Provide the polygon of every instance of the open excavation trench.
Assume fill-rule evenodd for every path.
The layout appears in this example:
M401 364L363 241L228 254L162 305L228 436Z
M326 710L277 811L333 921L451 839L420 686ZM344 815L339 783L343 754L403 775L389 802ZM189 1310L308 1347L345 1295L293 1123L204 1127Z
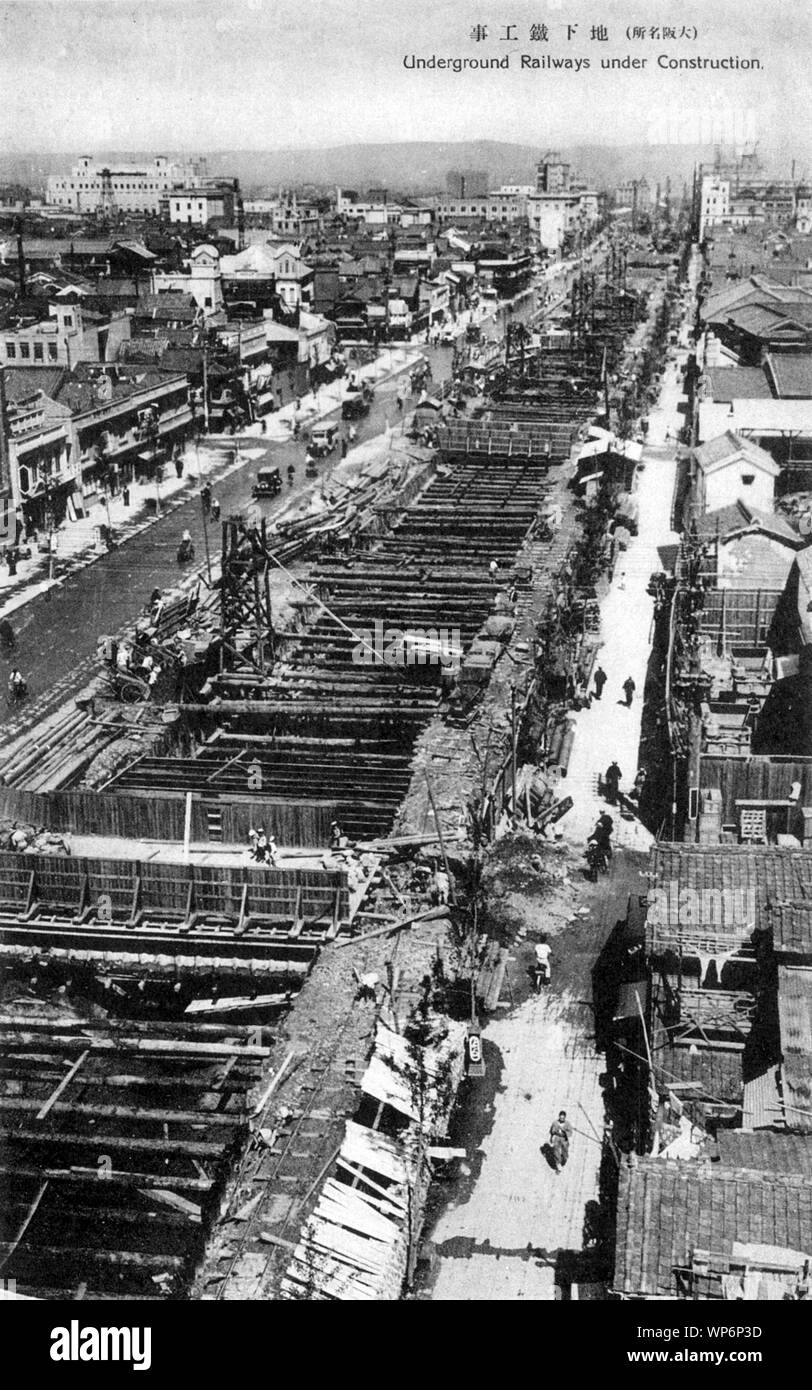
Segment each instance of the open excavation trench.
M342 1138L347 1113L366 1125L358 1082L372 1047L376 1007L357 1004L357 962L384 970L392 961L368 945L318 953L353 922L348 875L325 867L258 871L244 866L55 858L1 854L0 909L10 964L0 1024L6 1059L0 1064L1 1166L7 1199L0 1229L2 1275L43 1296L183 1297L223 1211L242 1227L239 1258L226 1254L217 1270L217 1296L267 1287L268 1255L244 1188L259 1180L269 1193L262 1220L285 1222L283 1246L291 1243ZM462 736L501 649L480 641L488 619L525 609L535 576L516 560L529 538L542 567L547 546L538 523L550 491L550 469L567 462L579 429L596 409L599 363L595 354L550 352L546 373L511 363L483 416L452 421L438 433L438 469L416 497L381 507L375 525L339 543L305 575L294 628L273 634L273 661L225 666L216 704L190 712L183 750L133 759L98 793L63 793L61 814L86 816L85 794L99 807L125 807L145 827L158 805L174 840L191 806L193 839L211 849L240 843L259 814L284 847L325 850L333 818L353 842L387 836L413 785L415 749L430 725ZM408 637L459 646L463 657L454 681L442 661L408 661ZM215 1023L218 993L243 995L243 1008ZM214 1006L205 1023L179 1012L191 1000ZM300 1061L290 1064L291 1092L283 1079L291 1039ZM416 999L431 961L412 971ZM408 980L411 945L404 936L402 976ZM301 1002L293 997L310 971ZM281 1113L292 1094L296 1111Z
M285 640L281 657L259 691L236 712L228 700L221 731L192 758L143 758L120 773L113 790L146 795L164 790L246 797L251 784L260 790L266 814L280 840L290 843L292 802L312 809L314 842L325 844L333 817L353 840L386 834L410 783L410 759L418 733L438 714L443 696L444 665L438 660L409 662L409 637L435 642L438 634L466 650L494 608L497 594L520 578L511 571L518 549L536 521L544 498L547 460L543 454L514 458L469 457L465 452L451 456L418 498L370 548L315 567L308 582L322 605L303 599L311 621Z

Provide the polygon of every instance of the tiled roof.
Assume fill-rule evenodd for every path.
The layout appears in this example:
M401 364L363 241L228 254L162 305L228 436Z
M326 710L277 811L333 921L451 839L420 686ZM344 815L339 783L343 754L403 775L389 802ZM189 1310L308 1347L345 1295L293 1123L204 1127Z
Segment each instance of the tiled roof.
M697 845L660 843L651 850L648 873L652 890L658 887L673 895L677 902L683 889L691 890L697 904L708 903L708 922L692 921L690 925L681 925L667 912L649 910L646 923L647 949L651 952L677 947L687 938L744 944L753 933L744 910L751 890L755 894L756 926L762 925L769 903L792 902L812 898L812 851L768 846L730 845L707 847Z
M806 1132L812 1131L812 992L809 973L804 969L778 965L778 1007L780 1036L783 1061L782 1075L787 1126Z
M644 1297L675 1297L680 1287L677 1270L689 1268L694 1248L710 1251L722 1267L734 1255L734 1244L759 1243L799 1252L812 1251L812 1180L794 1175L749 1172L702 1163L646 1158L621 1169L618 1196L615 1270L613 1286L616 1293Z
M720 1161L724 1167L776 1173L790 1173L812 1179L812 1143L803 1136L766 1130L755 1132L740 1130L720 1129L717 1134L717 1141Z
M771 906L765 923L771 930L774 950L782 955L805 956L812 956L812 899L801 902L775 904Z
M56 396L65 374L65 369L48 367L10 368L5 369L5 388L7 400L11 403L21 402L34 396L39 392L51 398Z
M135 310L135 316L154 319L194 319L200 311L192 295L179 292L168 292L163 294L145 295L140 298Z
M116 241L111 248L111 254L118 250L122 250L137 256L146 263L150 262L156 259L155 253L151 251L142 243L134 241Z
M785 304L772 306L753 304L731 311L727 316L727 322L740 330L756 336L768 336L784 327L792 327L804 324L804 319L796 316L796 309L801 313L799 306Z
M654 1040L653 1055L655 1081L661 1091L673 1086L677 1095L684 1099L694 1098L717 1104L737 1105L741 1103L744 1091L741 1049L727 1049L720 1047L702 1050L665 1041Z
M784 518L776 514L761 512L740 500L725 507L701 514L695 518L693 524L699 536L718 535L722 540L749 530L757 530L791 544L800 549L806 542L789 524Z
M718 402L729 402L735 399L762 398L771 396L772 392L761 367L709 367L706 373L711 398Z
M782 398L800 398L807 399L812 397L812 353L772 353L767 355L767 368L774 380L777 395Z
M741 458L756 467L775 475L780 472L779 467L769 453L748 439L729 429L704 443L694 450L694 459L703 472L707 472L731 460Z

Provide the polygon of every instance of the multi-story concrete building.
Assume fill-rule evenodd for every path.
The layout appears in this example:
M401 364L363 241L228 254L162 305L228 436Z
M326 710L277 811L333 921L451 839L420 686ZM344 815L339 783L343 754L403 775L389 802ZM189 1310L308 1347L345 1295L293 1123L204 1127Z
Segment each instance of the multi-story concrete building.
M694 183L694 215L700 239L713 229L724 226L742 228L752 224L774 227L794 227L800 231L807 230L812 223L808 185L795 182L794 178L778 178L767 173L760 164L756 150L743 153L739 160L724 160L718 157L713 164L700 164L696 171Z
M598 222L599 213L598 196L595 191L586 189L569 189L562 193L536 193L527 198L527 215L530 229L537 236L541 249L555 253L561 252L568 237L588 239Z
M441 196L434 201L433 206L438 222L444 223L455 221L476 219L494 223L508 223L522 220L527 214L527 194L500 190L479 197L471 196L460 197Z
M568 190L570 186L570 163L564 160L559 152L548 152L542 158L537 167L536 194L560 194Z
M204 227L215 220L230 226L234 222L236 205L239 198L239 184L237 179L188 184L182 187L174 188L162 198L162 208L170 222Z
M5 373L4 391L5 408L0 427L5 436L9 476L9 490L17 516L29 531L33 527L40 529L45 525L48 511L56 525L64 519L70 495L76 487L76 471L73 453L73 428L70 408L50 398L39 382L48 387L62 375L12 369Z
M57 401L70 409L72 418L74 467L85 498L92 500L111 466L117 467L123 480L135 474L151 477L157 464L165 458L169 447L185 438L192 421L187 375L147 369L140 365L127 366L82 364L76 371L66 376L55 394Z
M22 317L8 322L5 328L0 329L0 361L10 366L75 366L79 361L97 362L112 361L116 359L120 345L131 337L131 321L127 314L99 315L72 303L53 303L48 306L49 318L31 322Z
M47 178L47 199L49 204L81 212L114 211L159 214L161 199L175 187L190 184L204 175L205 166L199 162L175 163L160 155L138 164L104 164L96 162L89 156L82 156L68 175L52 175Z

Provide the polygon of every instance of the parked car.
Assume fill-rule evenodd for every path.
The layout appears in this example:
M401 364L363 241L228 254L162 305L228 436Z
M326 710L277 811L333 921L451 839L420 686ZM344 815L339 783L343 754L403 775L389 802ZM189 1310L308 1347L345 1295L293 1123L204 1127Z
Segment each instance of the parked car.
M264 467L257 470L256 481L252 492L253 498L274 497L281 491L282 484L279 467Z
M366 386L360 390L354 391L346 395L342 404L342 420L361 418L369 413L372 396L371 391Z
M338 422L320 423L313 426L310 436L310 452L317 458L324 458L333 453L337 446L340 432Z

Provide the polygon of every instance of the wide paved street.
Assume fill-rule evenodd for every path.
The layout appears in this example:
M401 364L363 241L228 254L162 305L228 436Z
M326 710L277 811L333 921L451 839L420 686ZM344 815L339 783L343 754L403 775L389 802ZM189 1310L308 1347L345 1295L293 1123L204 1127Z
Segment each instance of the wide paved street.
M184 576L175 556L182 533L187 528L194 539L197 565L205 559L203 511L196 494L138 534L18 610L11 618L18 642L14 660L28 680L32 698L13 722L4 710L5 729L13 732L45 714L87 683L94 670L98 635L115 632L137 619L153 588L170 589ZM256 469L266 462L279 467L284 486L279 498L262 503L262 513L270 518L291 496L305 488L304 445L299 441L246 437L216 447L218 453L229 453L238 447L246 463L212 486L224 516L249 509ZM399 418L394 398L402 373L379 382L369 415L356 422L359 443L374 439ZM450 348L420 349L430 358L435 376L440 379L449 372ZM209 542L213 559L219 552L218 529L209 525ZM291 489L285 477L290 463L296 466L296 482ZM330 472L330 460L318 470L322 478ZM194 468L194 448L188 449L187 458ZM206 444L200 455L204 458L215 446ZM325 418L340 419L339 410Z

